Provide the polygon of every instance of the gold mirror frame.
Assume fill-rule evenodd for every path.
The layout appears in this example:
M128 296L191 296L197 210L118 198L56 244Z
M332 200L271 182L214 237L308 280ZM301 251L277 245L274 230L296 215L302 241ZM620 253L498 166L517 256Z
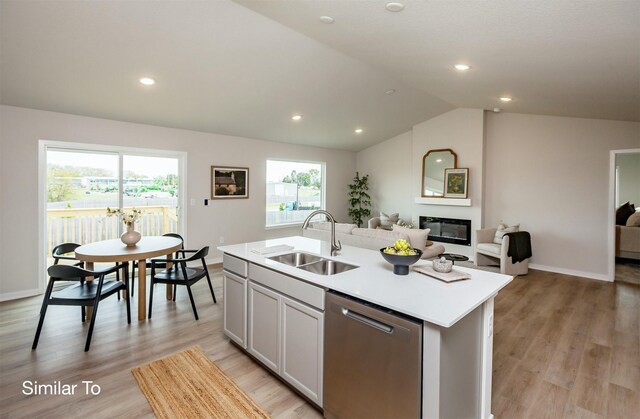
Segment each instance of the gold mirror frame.
M423 156L422 165L422 181L421 196L429 198L440 198L444 197L444 175L445 169L452 168L454 169L457 168L457 154L453 150L449 149L434 149L429 151ZM446 153L450 153L453 159L453 166L449 167L444 167L449 165L445 164L442 165L442 178L440 184L443 189L442 194L438 195L430 195L426 194L427 189L426 180L426 176L428 168L428 163L432 164L436 164L436 160L437 156L436 153L444 153L441 155L446 156L445 152ZM431 154L431 160L427 160ZM439 179L434 179L437 181Z

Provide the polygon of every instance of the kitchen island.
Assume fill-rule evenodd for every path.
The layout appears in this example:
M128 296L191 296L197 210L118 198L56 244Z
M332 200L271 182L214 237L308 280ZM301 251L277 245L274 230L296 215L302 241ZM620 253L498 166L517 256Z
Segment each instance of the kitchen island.
M471 273L472 279L451 283L446 283L413 271L405 276L393 275L392 266L383 260L379 252L345 245L337 256L331 256L329 242L296 236L279 239L218 247L224 254L224 333L265 366L281 377L318 406L322 407L325 292L332 290L422 321L422 388L421 413L423 417L471 417L490 418L493 326L493 302L497 292L513 279L509 276L455 266L457 270ZM274 260L279 254L302 252L355 266L350 270L332 275L318 274ZM264 253L279 245L292 246L291 251L283 248L280 252ZM417 265L431 263L420 260Z

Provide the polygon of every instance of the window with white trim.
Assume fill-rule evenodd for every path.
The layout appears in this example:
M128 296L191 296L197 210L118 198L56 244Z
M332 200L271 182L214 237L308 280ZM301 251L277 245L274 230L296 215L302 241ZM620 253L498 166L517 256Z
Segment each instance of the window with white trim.
M324 186L325 164L321 162L289 161L280 160L267 160L266 179L266 227L271 227L301 224L310 213L319 209L325 209Z

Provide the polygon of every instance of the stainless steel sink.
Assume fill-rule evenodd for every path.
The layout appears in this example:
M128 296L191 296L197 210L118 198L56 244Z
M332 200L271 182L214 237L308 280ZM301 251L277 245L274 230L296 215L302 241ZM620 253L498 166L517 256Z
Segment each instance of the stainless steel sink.
M286 254L271 257L267 258L287 265L297 267L307 264L323 260L321 257L307 253L301 252L295 252Z
M332 275L348 271L357 268L357 266L338 261L323 259L322 260L304 265L298 267L298 268L312 273L324 275Z
M319 256L303 252L293 252L276 256L268 257L268 259L307 271L313 273L323 275L332 275L348 271L357 268L358 266L323 258Z

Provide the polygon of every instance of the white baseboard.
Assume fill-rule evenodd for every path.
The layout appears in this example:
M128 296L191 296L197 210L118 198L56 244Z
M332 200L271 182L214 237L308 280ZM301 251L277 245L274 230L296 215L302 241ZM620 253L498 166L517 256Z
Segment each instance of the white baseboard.
M609 277L607 274L601 274L590 272L575 270L543 265L535 264L529 264L529 268L539 270L569 275L599 280L609 282L613 282L614 279Z
M19 291L13 292L0 294L0 302L13 300L23 298L34 296L42 294L42 292L38 289L30 289L28 290Z
M217 258L205 259L205 261L207 265L220 264L223 262L223 258L221 257Z

